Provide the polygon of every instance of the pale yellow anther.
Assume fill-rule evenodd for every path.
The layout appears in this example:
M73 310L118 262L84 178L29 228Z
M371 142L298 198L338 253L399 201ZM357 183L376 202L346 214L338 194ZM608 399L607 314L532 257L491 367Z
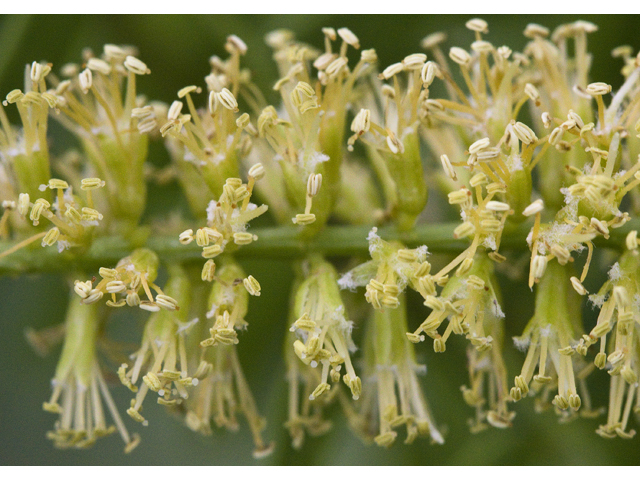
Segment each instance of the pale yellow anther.
M205 247L209 245L211 240L210 237L205 230L202 228L197 230L195 236L196 244L200 247ZM181 243L185 244L189 243L193 240L192 236L190 241L188 238L193 234L192 230L187 230L180 235L179 239L181 239Z
M522 214L525 216L531 216L541 212L544 208L544 203L542 199L538 199L533 202L523 210Z
M35 226L39 225L39 220L42 213L49 208L48 202L43 199L37 199L32 208L29 217L33 224Z
M554 128L549 136L548 141L551 145L557 145L560 140L561 140L564 130L560 127L555 127L557 128Z
M81 180L81 189L86 191L87 190L91 190L104 187L106 182L98 178L85 178Z
M331 386L329 384L325 383L320 383L316 388L309 396L309 400L313 401L325 392L329 390L330 390Z
M307 195L311 197L316 196L319 192L320 188L322 184L322 174L310 174L308 178L307 185Z
M175 121L180 117L183 106L183 102L176 100L174 101L173 101L168 111L167 116L168 120L173 121Z
M41 81L44 77L50 73L51 69L50 65L44 64L39 63L34 61L31 68L30 75L31 80L36 83Z
M428 50L436 47L440 44L446 41L447 37L445 33L441 32L434 32L424 38L421 42L421 47L426 50Z
M475 187L483 185L488 183L488 178L485 173L480 172L471 177L472 178L468 181L471 187Z
M487 22L479 18L475 18L470 20L465 23L466 28L473 31L481 33L488 33L488 26Z
M598 323L592 330L590 333L593 337L600 338L611 330L611 324L608 322L601 322L603 323Z
M511 399L515 402L520 401L523 397L523 393L521 389L517 387L512 387L510 390L510 395Z
M53 189L65 189L69 188L69 186L67 182L63 180L59 179L50 179L47 185L41 185L39 189L43 192L46 188Z
M463 238L475 234L475 226L470 222L466 221L454 229L453 234L454 238Z
M18 89L14 89L7 94L6 99L7 100L2 103L6 106L7 104L11 104L15 103L24 97L24 95L22 91Z
M120 308L126 305L126 301L125 299L121 299L115 302L111 300L107 300L106 305L110 307Z
M92 289L92 285L91 281L83 282L76 280L74 283L74 290L77 295L84 299L86 299L89 295Z
M494 46L489 42L484 40L477 40L471 44L471 48L474 52L487 54L492 52L494 50Z
M387 66L379 76L380 79L387 80L391 78L404 70L404 64L400 62Z
M295 218L291 219L294 224L305 226L311 224L315 222L316 218L315 214L297 214Z
M133 419L138 422L143 423L146 421L143 416L139 413L140 412L132 407L126 411L129 416Z
M611 92L612 88L611 85L601 82L590 83L586 88L586 92L593 96L598 96L605 95Z
M94 57L88 60L87 64L87 68L93 71L99 72L104 75L109 75L112 69L111 65L107 62L103 60Z
M448 195L448 199L449 203L453 205L466 203L470 198L471 193L467 188L462 188L462 189L451 192Z
M533 260L531 267L532 273L534 278L542 278L546 269L548 261L545 256L540 256L536 255Z
M615 366L615 365L624 361L626 356L625 352L621 350L616 350L607 357L607 359L611 364Z
M626 382L630 385L636 385L638 380L638 376L637 375L633 370L633 369L625 365L621 368L620 374Z
M291 329L292 332L298 329L306 331L311 332L315 331L318 327L317 323L309 318L309 317L306 313L301 317L295 321Z
M57 227L53 227L55 228L50 229L44 237L41 243L43 247L50 246L54 245L58 240L60 236L60 231Z
M535 104L537 107L540 103L540 95L536 87L530 83L526 83L524 90L525 93Z
M585 126L583 119L575 112L572 110L570 110L567 116L569 120L573 121L575 124L577 128L582 130Z
M140 306L141 302L139 295L135 292L129 292L126 297L126 302L128 306L133 307Z
M495 233L500 232L502 228L502 221L495 219L485 219L480 221L480 228L486 232L490 232Z
M358 37L349 29L344 27L337 30L337 33L341 38L344 42L352 46L357 49L359 49L360 45Z
M581 404L581 400L579 395L575 394L570 394L569 397L569 405L573 410L577 410L580 408Z
M132 56L126 56L124 63L124 67L129 71L135 74L140 75L150 74L152 72L148 68L146 64L137 58Z
M432 276L428 275L419 277L418 282L420 290L423 294L434 296L436 293L435 283Z
M194 240L193 231L192 229L190 229L183 231L179 236L179 242L184 245L188 245L189 244ZM203 245L198 245L201 246L205 246Z
M404 66L405 70L421 70L427 59L427 55L420 53L415 53L417 54L412 54L405 57L402 62Z
M454 180L458 179L457 178L454 168L450 161L448 156L446 154L442 154L440 158L444 172L450 178Z
M634 51L632 46L628 45L620 45L622 46L615 47L611 52L611 56L614 58L628 58L632 56Z
M201 273L201 277L203 281L212 282L215 276L216 266L213 260L209 259L204 265Z
M216 244L217 245L211 245L203 247L203 249L202 256L205 258L210 259L208 258L213 258L222 253L222 248L221 246Z
M330 27L323 27L321 30L324 35L329 39L333 41L337 40L337 34L335 29Z
M528 38L534 39L538 37L543 38L547 38L550 32L549 29L543 26L533 23L529 23L526 27L524 31L524 35Z
M236 126L241 129L243 129L247 127L250 123L250 117L248 113L243 113L243 114L239 116L236 120Z
M516 122L513 126L513 131L516 136L521 142L525 144L529 144L534 143L538 141L537 137L531 128L521 122Z
M432 84L436 76L440 76L441 74L438 66L435 62L429 61L423 65L421 73L421 77L424 87L427 88Z
M407 332L406 335L408 340L412 343L419 343L425 340L425 336L416 334L415 333Z
M61 105L60 98L53 94L48 92L44 92L41 97L44 98L49 106L49 108L57 108Z
M577 277L573 276L570 279L572 285L574 289L578 294L583 296L589 293Z
M427 99L425 103L424 104L426 107L428 111L444 111L445 109L444 105L440 102L436 100L431 99Z
M251 195L251 194L245 185L241 185L241 186L235 189L233 197L236 203L240 203L243 200Z
M232 35L228 36L226 46L227 50L231 52L238 52L241 56L247 53L248 48L245 42L236 35L232 34Z
M368 50L363 50L361 53L361 60L366 63L369 64L373 64L377 62L378 58L377 54L375 50L376 49L366 49Z
M485 285L485 283L482 279L475 275L469 275L466 280L468 286L479 290L484 289Z
M510 206L507 204L503 202L495 201L489 201L485 206L486 209L490 211L499 212L505 212L510 210Z
M385 295L395 296L399 295L400 291L400 288L395 284L384 284L383 287L383 291Z
M85 304L91 304L96 302L100 300L103 296L104 295L102 291L97 289L92 289L84 299L83 297L82 303Z
M227 88L223 88L217 95L218 100L219 100L223 107L234 112L238 112L238 104L236 99L234 95Z
M637 233L639 233L635 230L632 230L627 234L625 242L628 250L636 250L638 247L638 240Z
M167 295L162 294L158 294L155 299L155 302L162 308L169 311L174 311L180 309L177 300Z
M243 284L248 293L254 296L260 296L261 291L261 287L258 281L253 276L249 275L247 278L243 279Z
M472 267L474 263L474 259L470 257L468 257L462 262L456 271L456 276L461 276L467 273Z
M151 391L158 392L162 387L162 382L155 373L149 372L142 378L144 382L148 386Z
M325 70L326 74L331 78L335 77L339 74L346 68L348 63L348 59L344 57L338 57L327 66Z
M238 245L247 245L251 243L256 240L257 240L257 236L254 235L248 232L237 232L233 234L233 239L235 244Z
M594 364L598 369L602 369L606 366L606 362L607 358L605 353L603 352L599 352L596 356L594 360Z
M218 243L223 239L223 235L216 230L216 229L209 227L203 227L201 230L207 237L210 243Z
M126 57L127 53L124 49L117 45L111 44L105 44L103 48L104 53L106 58L111 59L118 60L122 60Z
M424 305L433 310L434 311L443 311L445 310L445 306L444 304L441 300L434 296L429 295L425 298Z
M605 238L609 238L609 230L607 225L606 222L602 222L602 221L594 217L592 217L590 222L591 226L598 232L604 236Z
M91 88L93 83L92 71L87 68L81 72L78 76L79 84L81 89L84 94L87 94Z
M126 291L126 286L124 282L120 280L112 280L106 284L106 292L114 294L121 293L125 291Z
M552 403L556 405L559 409L565 410L569 408L569 402L568 400L565 396L557 394L559 395L556 395Z
M418 261L418 251L411 249L399 249L397 252L397 259L402 262L410 263Z
M466 66L471 62L471 57L469 53L465 50L461 48L457 47L452 47L449 53L449 57L456 63L462 66Z
M262 179L265 175L265 170L262 164L260 163L256 163L249 169L248 174L248 175L256 180L258 180Z
M468 151L471 154L476 154L482 150L488 148L491 143L490 138L486 137L476 141L469 146Z
M365 132L369 131L371 124L370 120L371 114L370 110L366 109L361 109L357 115L354 118L351 124L351 131L357 134L361 135Z
M313 66L317 69L322 71L326 69L338 56L338 55L332 52L326 52L321 55L314 61Z
M156 304L157 303L150 301L146 300L140 302L139 307L140 308L146 311L152 312L152 313L160 311L160 306Z
M82 216L82 220L93 221L102 220L103 216L100 212L95 209L94 209L87 207L83 207L81 210Z
M17 210L22 217L26 217L27 213L29 212L30 204L30 197L28 193L20 193L18 197Z

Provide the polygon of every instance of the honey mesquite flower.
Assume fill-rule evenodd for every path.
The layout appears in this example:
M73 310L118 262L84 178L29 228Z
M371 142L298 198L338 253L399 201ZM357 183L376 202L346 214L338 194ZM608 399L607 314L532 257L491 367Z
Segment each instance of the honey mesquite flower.
M173 266L170 270L170 276L165 289L183 307L179 310L160 310L152 314L146 324L140 349L132 354L132 365L122 364L118 372L121 382L137 395L126 412L131 418L146 425L146 421L140 412L144 399L150 390L158 394L157 402L163 405L172 406L180 403L189 396L187 387L198 386L198 379L188 375L189 367L185 339L185 332L193 324L187 320L190 298L190 285L185 273L181 267ZM139 379L143 379L140 387L136 385Z
M515 384L510 393L513 400L517 401L526 396L539 393L538 408L545 408L549 396L553 396L552 403L559 414L567 416L580 409L584 402L589 415L590 402L584 379L590 370L582 358L586 351L583 345L576 342L581 334L580 317L576 294L569 287L569 272L558 263L548 265L546 274L537 286L535 312L521 336L513 338L516 345L527 353L521 372L515 379Z
M423 393L419 376L426 374L426 368L416 363L413 345L407 339L405 333L407 329L406 310L406 299L397 308L372 311L373 321L368 323L365 344L365 366L362 400L358 407L347 407L347 414L351 425L367 439L372 439L380 446L388 447L393 444L397 436L396 428L404 427L408 431L404 444L411 444L419 436L428 436L433 443L443 444L444 440L435 423ZM349 405L346 401L342 404Z
M302 363L311 369L321 368L321 380L309 397L312 401L333 387L328 382L330 377L333 382L338 382L341 378L349 388L355 401L359 398L362 390L361 380L356 374L350 355L355 349L351 336L352 324L347 320L345 308L341 300L335 269L323 259L313 257L309 260L308 275L298 286L295 295L294 311L297 319L290 328L298 338L293 344L294 351Z
M44 410L59 415L59 419L55 424L54 430L47 434L58 448L84 448L93 445L99 438L117 431L125 443L125 452L129 452L135 448L141 439L138 435L130 435L111 396L97 357L97 342L100 328L97 305L85 306L72 297L65 325L64 344L52 384L53 391L49 400L43 404ZM107 410L116 426L107 425Z
M129 234L139 221L146 203L146 187L144 175L144 164L147 157L148 143L147 129L138 127L145 121L155 122L153 115L140 117L134 110L140 107L137 89L137 76L143 76L151 73L147 65L137 58L132 48L106 44L102 55L98 58L89 50L85 50L85 69L75 64L67 64L61 74L68 79L54 82L56 99L55 107L61 114L54 117L76 136L82 145L92 171L106 182L106 205L100 205L101 210L108 213L108 230L113 233Z

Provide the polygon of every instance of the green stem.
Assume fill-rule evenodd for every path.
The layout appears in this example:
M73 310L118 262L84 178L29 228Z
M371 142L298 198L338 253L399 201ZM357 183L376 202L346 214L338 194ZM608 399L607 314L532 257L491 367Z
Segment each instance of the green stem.
M252 230L258 237L258 241L240 248L233 255L237 257L288 258L298 258L306 256L311 252L321 253L327 256L368 256L368 242L366 238L370 230L368 226L329 226L312 239L306 240L300 237L300 228L287 226ZM33 272L57 272L76 269L91 271L103 266L110 267L139 247L121 237L111 236L96 239L88 250L80 255L75 255L72 250L59 253L55 247L32 247L24 248L0 259L0 275ZM409 232L401 232L393 227L381 227L377 233L387 241L400 241L410 248L426 244L432 253L459 253L469 246L467 241L453 239L453 231L460 223L419 225ZM202 250L193 243L187 246L181 245L177 235L150 237L145 246L156 252L163 262L205 262L201 255ZM505 230L501 244L501 251L528 251L528 246L525 240L531 228L530 221ZM599 238L595 242L598 247L620 249L624 247L626 234L632 229L640 230L640 219L634 219L621 228L612 230L610 240ZM0 253L14 246L16 242L0 242Z

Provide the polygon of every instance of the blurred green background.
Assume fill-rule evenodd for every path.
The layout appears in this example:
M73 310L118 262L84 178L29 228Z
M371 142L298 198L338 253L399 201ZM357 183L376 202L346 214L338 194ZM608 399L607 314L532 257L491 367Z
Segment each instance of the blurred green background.
M125 417L128 426L142 434L142 443L130 456L123 455L121 439L115 436L99 441L92 450L57 451L44 437L56 417L41 410L41 403L48 398L58 350L45 358L36 357L24 339L24 328L43 328L63 321L69 290L64 278L48 275L0 279L0 435L0 465L90 464L159 465L316 464L389 465L434 464L640 464L640 436L632 440L604 440L594 433L601 420L582 420L560 425L552 411L534 415L532 400L520 402L513 407L517 414L514 427L506 431L491 429L471 436L466 421L474 412L462 402L459 386L467 382L464 341L453 341L445 354L435 355L428 344L418 345L419 360L427 364L426 393L436 420L446 431L446 445L432 447L425 439L408 446L402 445L402 433L390 450L365 445L348 430L338 408L333 409L334 429L324 437L308 439L300 451L292 450L285 428L287 386L282 355L284 337L288 324L286 312L292 268L287 263L265 260L246 260L243 266L263 282L263 296L252 300L248 331L242 335L239 351L246 374L268 426L264 437L277 443L274 455L260 462L251 458L252 442L245 423L237 434L216 430L213 437L203 437L188 430L176 419L149 401L145 411L150 426L144 429ZM321 26L350 27L359 37L363 48L376 48L383 67L418 51L421 38L439 29L449 33L447 45L467 47L473 38L463 23L475 15L455 16L207 16L191 16L0 16L0 96L23 85L24 65L34 60L52 62L55 70L66 62L79 61L81 50L88 46L99 52L103 43L136 44L153 75L139 80L139 89L150 98L171 102L180 88L190 84L203 85L210 54L225 55L223 47L226 36L235 32L250 46L243 63L253 71L254 81L268 93L277 73L269 50L263 43L264 34L282 26L294 30L299 39L322 48ZM588 38L593 57L592 80L611 83L615 89L620 83L620 62L609 57L611 48L628 43L637 51L640 45L637 29L640 19L632 16L581 16L599 25L599 31ZM521 51L526 39L520 34L528 22L536 22L550 27L579 18L575 16L488 16L490 41ZM507 338L519 334L533 311L532 296L524 284L501 277L506 316ZM144 316L117 316L109 326L115 336L131 331L138 339ZM607 403L608 375L598 372L589 380L595 406ZM524 356L507 343L506 356L510 380L518 372ZM120 386L111 390L122 413L131 396L127 390ZM423 316L417 299L411 298L410 323L417 325ZM153 189L150 216L172 202L168 195L163 204ZM167 160L161 146L152 149L153 163L162 164ZM591 309L585 310L587 325L595 322ZM62 133L58 127L52 127L53 136ZM602 279L591 278L593 289ZM363 333L356 328L356 339Z

